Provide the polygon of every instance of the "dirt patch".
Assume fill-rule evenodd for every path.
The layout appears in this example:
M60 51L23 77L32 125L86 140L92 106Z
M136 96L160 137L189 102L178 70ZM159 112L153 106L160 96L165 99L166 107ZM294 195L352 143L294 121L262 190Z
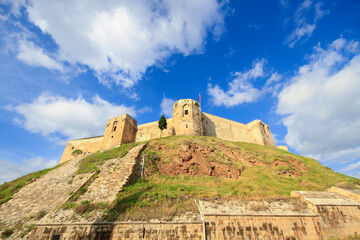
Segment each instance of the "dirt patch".
M147 151L147 158L152 162L148 162L148 166L151 165L153 169L147 170L147 176L152 175L152 173L157 172L166 175L174 176L179 175L200 175L222 177L238 179L246 168L256 166L267 167L271 167L280 175L295 177L300 177L306 169L305 165L303 163L291 158L275 160L270 164L265 163L254 156L230 147L225 144L211 145L205 146L201 144L192 142L193 143L181 143L176 146L168 146L163 143L152 143Z
M296 160L291 158L287 158L286 161L275 160L271 165L274 167L277 167L277 171L278 175L293 176L298 177L302 176L302 174L306 169L305 165L301 162L297 161Z
M158 153L156 154L150 151L150 158L156 166L158 172L165 175L175 176L180 174L189 175L199 175L223 177L235 179L239 178L243 169L233 165L229 159L224 159L227 157L221 159L224 163L214 161L215 157L221 158L219 153L215 147L205 147L198 144L182 144L175 148L168 148L164 145L157 145L150 147ZM235 157L234 153L231 153L233 158Z
M222 176L229 178L237 179L242 173L234 166L207 161L210 159L210 155L216 151L215 148L205 148L201 146L197 145L187 144L181 144L178 148L173 150L170 154L173 156L171 162L165 162L163 161L158 164L158 171L163 174L168 175L177 175L181 174L192 175Z

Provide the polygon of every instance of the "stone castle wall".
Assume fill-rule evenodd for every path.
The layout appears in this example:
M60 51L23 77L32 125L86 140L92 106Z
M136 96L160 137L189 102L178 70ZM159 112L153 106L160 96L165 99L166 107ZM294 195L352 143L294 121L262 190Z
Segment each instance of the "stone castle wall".
M79 149L84 153L80 154L83 156L87 154L94 153L100 150L103 140L103 136L99 136L97 137L87 138L75 140L68 141L65 148L62 156L59 163L60 164L70 160L72 160L76 158L76 156L73 156L72 153L73 151Z
M173 121L174 123L175 135L196 136L202 136L203 134L202 116L200 106L200 104L194 100L190 99L182 99L175 103L173 107Z
M202 112L200 105L197 101L190 99L181 99L174 104L173 109L173 118L167 119L167 128L161 132L158 126L158 121L137 125L137 121L127 114L122 115L111 119L107 122L104 136L93 138L68 141L60 162L62 163L75 157L70 154L76 149L82 150L84 155L86 154L109 149L128 143L146 141L157 138L170 136L174 135L201 136L214 136L224 140L246 142L272 147L276 147L270 130L269 126L259 120L255 120L247 124L244 124ZM286 150L283 146L281 149Z
M103 142L102 143L101 150L107 150L121 145L122 144L130 143L135 142L136 133L137 129L137 121L131 117L127 114L125 114L118 117L113 118L107 121Z
M158 120L154 122L148 123L140 125L137 126L136 141L137 142L146 141L160 137L160 130L158 127ZM168 120L167 118L167 129L164 129L161 134L161 137L165 137L175 135L175 133L173 125L173 118L169 118Z
M215 136L221 139L232 141L248 142L262 145L266 146L275 147L275 145L269 126L263 123L259 120L254 120L248 124L244 124L202 112L203 135L208 136Z

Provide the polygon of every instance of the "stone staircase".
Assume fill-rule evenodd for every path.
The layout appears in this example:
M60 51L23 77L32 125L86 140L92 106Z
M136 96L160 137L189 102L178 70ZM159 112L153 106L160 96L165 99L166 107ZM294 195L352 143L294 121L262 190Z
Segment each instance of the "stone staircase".
M116 199L116 194L121 191L122 188L128 184L135 181L140 175L140 155L146 144L143 144L132 148L127 155L122 158L118 158L109 160L102 166L101 171L98 176L88 187L87 192L80 196L78 200L79 203L86 200L93 203L98 202L107 202L109 203Z

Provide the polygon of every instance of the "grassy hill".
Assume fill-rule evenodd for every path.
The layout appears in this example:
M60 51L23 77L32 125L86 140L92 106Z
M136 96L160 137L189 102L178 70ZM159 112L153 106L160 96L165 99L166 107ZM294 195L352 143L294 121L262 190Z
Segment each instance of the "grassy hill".
M72 208L83 217L94 209L104 211L104 218L109 221L120 220L144 220L154 218L160 218L164 219L187 212L198 212L192 198L212 200L229 199L289 199L291 190L324 190L335 185L357 189L360 185L360 180L337 173L319 163L315 160L281 150L249 143L235 142L230 142L211 137L173 136L149 141L143 153L145 157L145 177L126 187L117 195L117 199L112 204L96 204L86 201L80 204L69 202L60 207L65 208ZM81 162L77 174L88 172L99 172L100 167L106 160L123 156L137 143L123 145L117 148L85 157ZM51 169L28 175L0 186L0 205L6 201L22 187L51 170Z
M239 142L229 142L213 137L195 137L173 136L149 141L144 153L146 157L145 166L145 178L127 187L119 193L116 201L110 206L109 215L109 220L121 220L130 219L139 220L149 218L158 218L165 215L169 216L184 213L191 210L196 211L193 201L193 197L210 200L219 199L288 199L292 190L324 190L334 185L352 188L359 188L360 180L335 172L329 168L321 165L318 161L281 150L255 144Z

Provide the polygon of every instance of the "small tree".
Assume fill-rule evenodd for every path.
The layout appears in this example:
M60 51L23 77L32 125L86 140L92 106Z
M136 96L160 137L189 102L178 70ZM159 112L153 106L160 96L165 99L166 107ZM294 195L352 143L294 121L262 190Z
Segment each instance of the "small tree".
M160 139L162 134L163 129L167 129L167 123L166 119L164 115L162 115L158 123L158 127L159 127L161 132L160 133Z

